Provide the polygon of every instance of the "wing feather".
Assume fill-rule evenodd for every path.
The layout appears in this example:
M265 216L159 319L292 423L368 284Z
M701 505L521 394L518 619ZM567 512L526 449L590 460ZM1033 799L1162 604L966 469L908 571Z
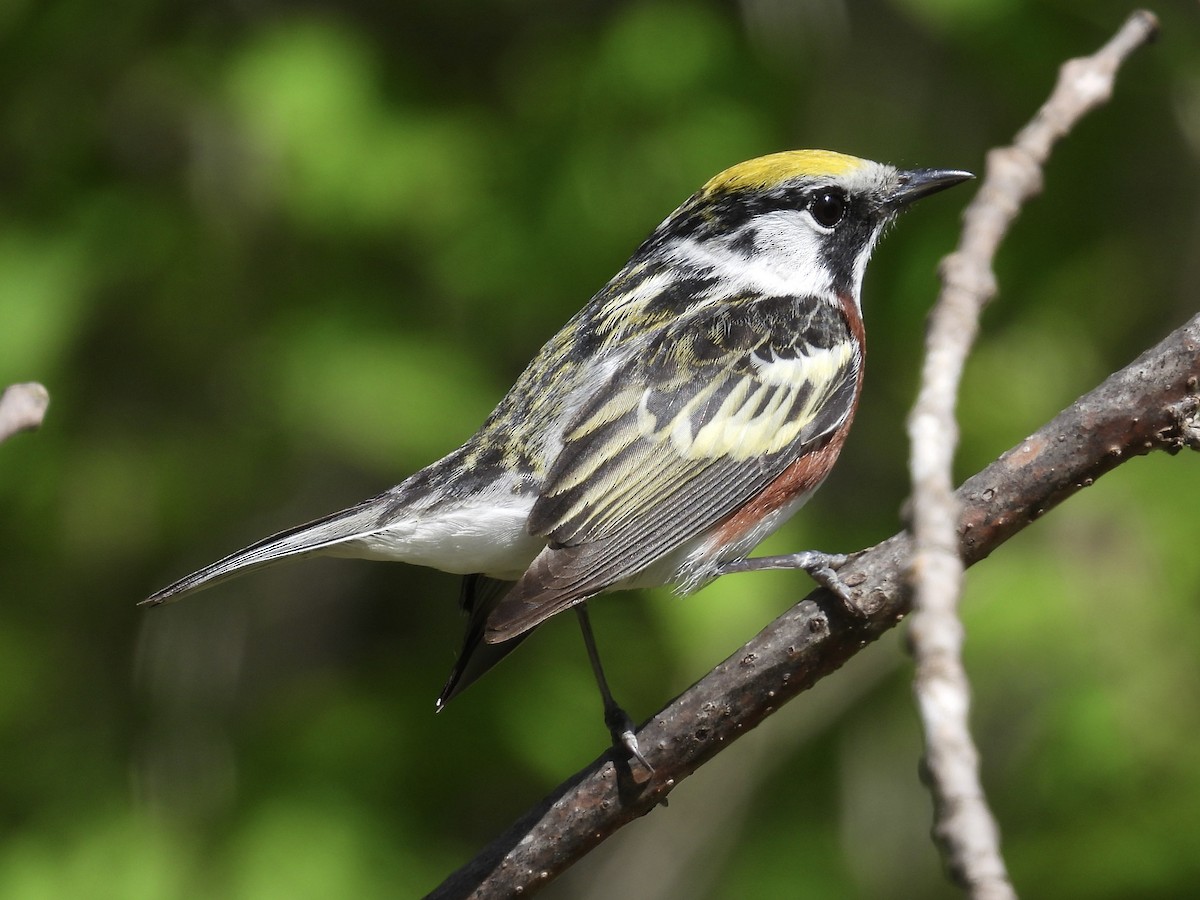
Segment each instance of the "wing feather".
M714 527L764 489L807 449L822 444L852 413L861 367L860 353L842 307L817 297L739 298L703 307L660 328L641 352L616 368L564 430L564 447L550 471L529 519L530 532L548 538L548 546L489 619L488 640L503 640L522 633L556 612L635 575L689 540Z

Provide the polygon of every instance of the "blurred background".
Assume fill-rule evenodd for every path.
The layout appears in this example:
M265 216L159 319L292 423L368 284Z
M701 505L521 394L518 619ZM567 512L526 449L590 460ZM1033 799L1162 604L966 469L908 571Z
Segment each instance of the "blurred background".
M343 2L6 0L0 7L0 382L42 380L54 398L44 428L0 445L0 897L297 898L414 896L430 889L553 787L605 750L601 712L574 621L554 620L509 661L435 717L433 704L461 640L455 577L379 562L303 561L255 575L161 610L134 608L148 592L256 538L371 496L453 448L474 430L535 350L616 270L647 232L710 175L741 159L791 147L828 147L897 164L982 169L986 149L1007 142L1047 96L1062 60L1096 50L1132 8L1109 0L876 0ZM1029 897L1181 896L1200 879L1200 585L1199 459L1136 459L1057 510L970 572L964 613L983 770L1016 884ZM1200 10L1190 1L1161 2L1162 39L1122 71L1113 103L1087 118L1061 148L998 261L1000 289L963 387L960 475L969 475L1196 312L1200 260ZM551 898L952 897L931 842L902 627L746 737L544 893ZM881 245L864 290L870 352L865 400L838 469L816 500L764 549L856 550L898 530L906 491L904 430L938 258L952 247L970 186L920 204ZM684 602L664 592L606 597L592 613L615 690L637 720L650 716L811 588L801 574L764 573L725 579Z

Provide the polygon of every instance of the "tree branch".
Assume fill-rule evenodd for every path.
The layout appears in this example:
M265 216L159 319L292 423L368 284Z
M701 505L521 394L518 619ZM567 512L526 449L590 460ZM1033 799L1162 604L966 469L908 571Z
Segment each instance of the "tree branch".
M910 437L914 552L911 567L914 613L908 634L916 663L914 690L926 738L925 764L935 809L934 835L951 875L975 897L1015 898L1000 850L1000 838L979 778L979 757L969 730L970 688L961 656L964 632L958 613L964 570L956 529L960 514L953 490L952 465L957 439L955 408L963 367L978 330L979 315L996 292L993 258L1025 202L1042 190L1042 169L1053 147L1085 114L1110 98L1117 70L1127 57L1157 34L1157 20L1144 10L1130 16L1115 36L1095 54L1064 63L1051 96L1010 146L988 153L986 176L977 195L966 211L958 249L942 262L943 288L930 316L921 386L907 425Z
M49 395L45 387L35 382L9 385L0 396L0 443L21 431L33 430L40 427L49 403Z
M855 594L864 615L852 617L831 594L819 588L779 618L643 726L638 739L656 773L644 783L634 783L627 765L606 754L568 780L432 893L433 898L492 897L532 894L625 824L651 811L687 776L802 691L833 671L901 620L911 607L907 573L913 540L904 531L856 556L838 573ZM955 494L961 510L957 526L959 553L967 565L977 562L1068 497L1127 460L1157 450L1200 449L1200 319L1200 314L962 485Z

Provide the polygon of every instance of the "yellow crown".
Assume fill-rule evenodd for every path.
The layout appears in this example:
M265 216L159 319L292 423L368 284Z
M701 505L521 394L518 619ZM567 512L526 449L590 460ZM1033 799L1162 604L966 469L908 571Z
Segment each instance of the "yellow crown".
M843 175L869 164L866 160L832 151L816 150L795 150L781 152L752 159L733 166L711 178L702 188L703 193L709 195L738 190L765 190L797 176Z

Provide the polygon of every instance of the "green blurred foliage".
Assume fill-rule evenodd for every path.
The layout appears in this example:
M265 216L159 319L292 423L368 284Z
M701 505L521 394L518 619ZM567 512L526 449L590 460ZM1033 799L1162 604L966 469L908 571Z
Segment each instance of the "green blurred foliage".
M480 422L528 357L612 273L650 228L712 173L740 159L793 146L824 146L894 162L981 169L987 148L1007 141L1046 96L1061 60L1096 49L1129 10L1109 0L778 2L466 3L106 4L0 3L0 384L37 378L54 396L45 428L0 446L0 896L21 898L394 897L426 891L553 786L605 748L599 708L573 623L553 621L497 672L435 718L432 703L460 640L454 578L400 566L312 561L279 568L149 614L132 605L152 589L265 533L358 501L453 448ZM970 573L965 611L983 768L1017 884L1028 897L1182 896L1200 877L1199 618L1196 504L1200 465L1185 456L1132 461L1046 518ZM1196 310L1200 25L1196 5L1170 0L1161 41L1128 64L1114 98L1065 141L997 263L1001 289L965 378L960 469L969 475ZM555 897L951 897L930 840L906 660L894 635L768 721L546 892ZM883 243L866 282L871 354L866 397L840 468L818 498L767 549L864 547L897 530L905 489L903 434L938 257L952 246L967 188L915 210ZM787 572L726 579L686 602L664 593L606 598L593 613L616 689L635 715L649 716L809 588Z

